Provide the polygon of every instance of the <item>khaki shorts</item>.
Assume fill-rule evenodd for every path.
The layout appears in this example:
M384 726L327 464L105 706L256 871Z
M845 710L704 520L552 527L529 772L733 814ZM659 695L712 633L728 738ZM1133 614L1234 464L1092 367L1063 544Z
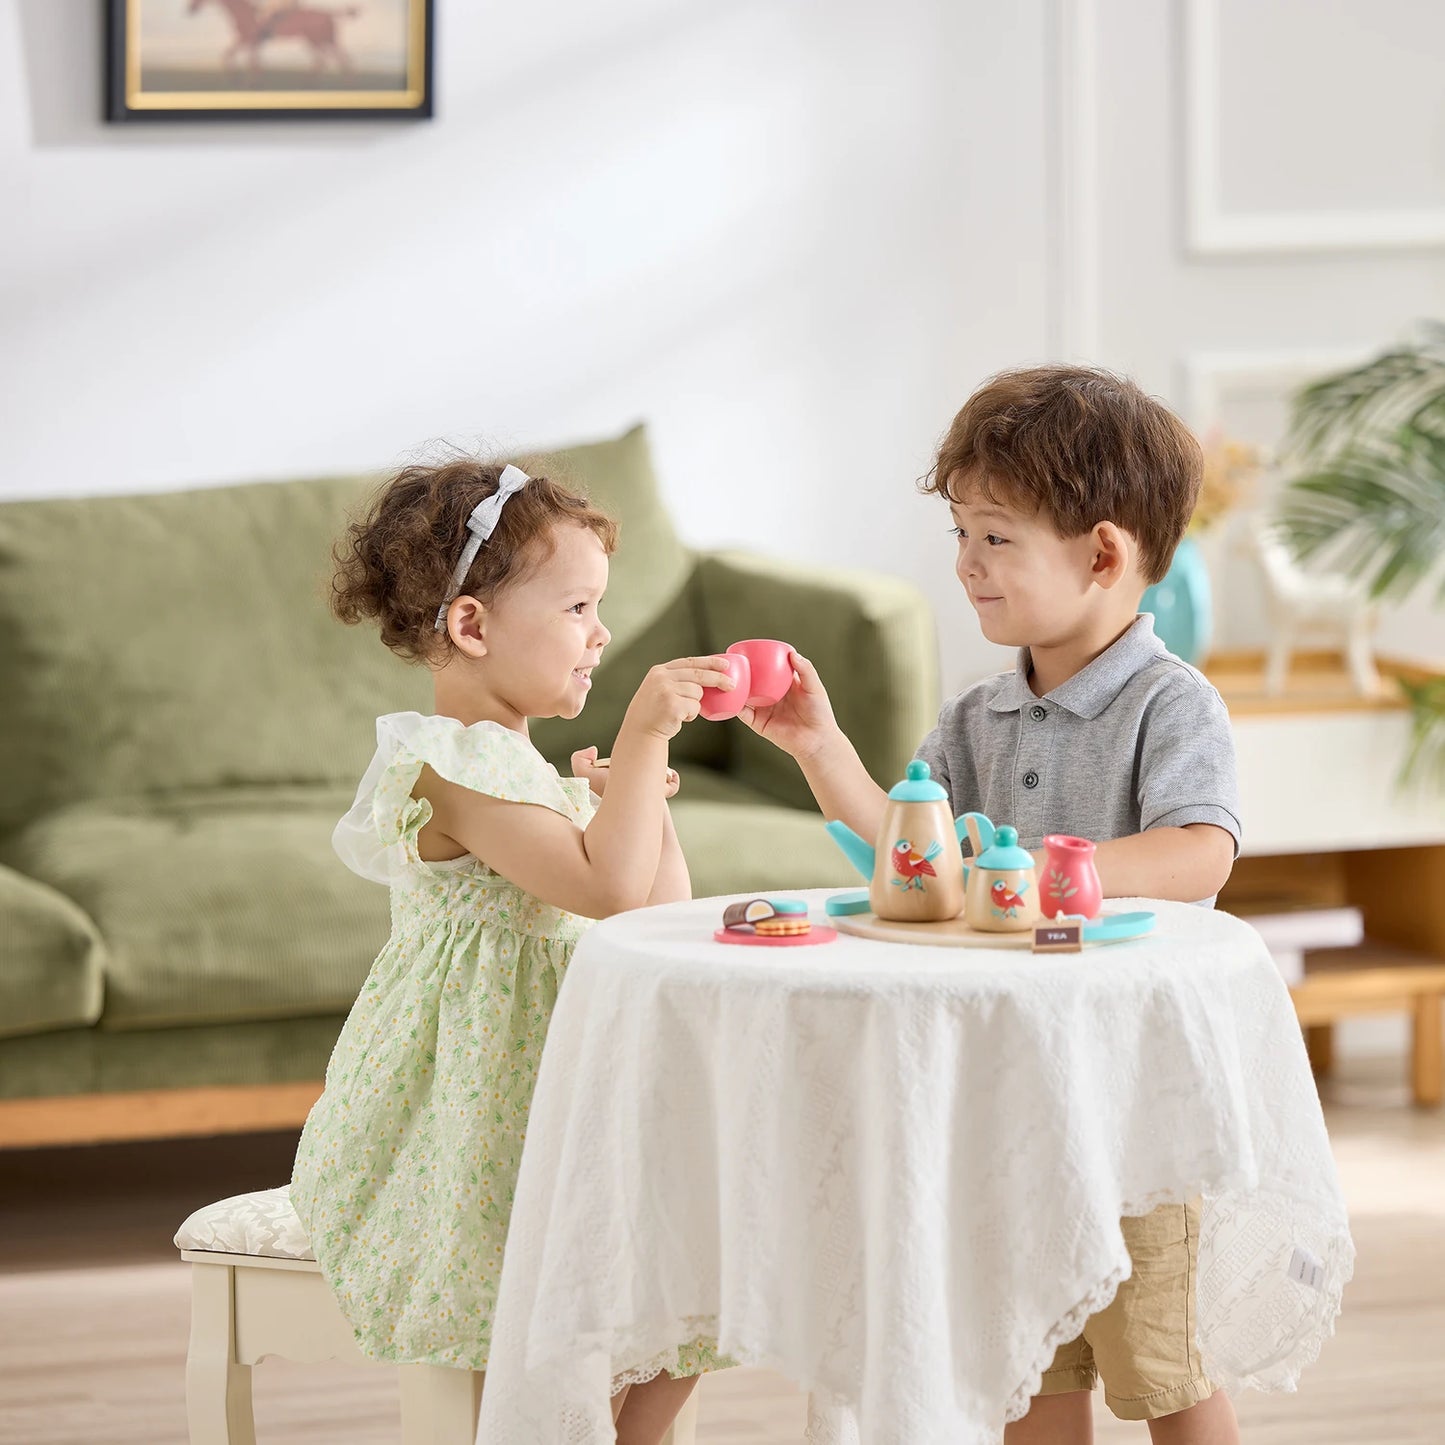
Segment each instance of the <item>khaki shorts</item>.
M1212 1396L1215 1388L1203 1373L1195 1338L1195 1313L1199 1204L1162 1206L1147 1216L1121 1220L1121 1229L1133 1263L1133 1274L1121 1284L1111 1304L1087 1320L1082 1336L1061 1347L1042 1381L1041 1395L1091 1390L1102 1375L1107 1406L1118 1419L1148 1420L1181 1411Z

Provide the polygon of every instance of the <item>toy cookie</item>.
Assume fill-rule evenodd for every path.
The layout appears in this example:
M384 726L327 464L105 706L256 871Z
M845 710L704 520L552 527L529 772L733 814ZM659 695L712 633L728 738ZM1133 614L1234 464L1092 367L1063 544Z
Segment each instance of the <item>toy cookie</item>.
M723 926L713 935L718 942L778 946L828 942L836 938L836 931L825 925L815 929L810 923L807 903L798 899L775 899L756 898L727 905L723 915Z

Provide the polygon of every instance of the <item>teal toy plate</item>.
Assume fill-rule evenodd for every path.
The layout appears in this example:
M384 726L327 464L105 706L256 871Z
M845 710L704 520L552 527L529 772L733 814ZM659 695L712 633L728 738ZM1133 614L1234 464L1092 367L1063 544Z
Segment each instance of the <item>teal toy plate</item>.
M1128 913L1103 915L1098 919L1084 924L1082 936L1083 942L1113 942L1136 938L1152 931L1157 921L1154 913L1146 910Z

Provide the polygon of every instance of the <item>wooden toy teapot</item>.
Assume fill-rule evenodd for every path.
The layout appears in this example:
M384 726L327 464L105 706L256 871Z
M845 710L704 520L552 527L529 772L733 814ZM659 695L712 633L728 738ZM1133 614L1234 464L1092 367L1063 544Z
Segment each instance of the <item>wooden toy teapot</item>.
M870 880L869 901L873 913L880 919L910 922L941 921L957 917L964 910L964 875L960 839L966 819L953 820L946 791L932 779L928 763L916 759L908 764L906 778L891 788L876 847L871 847L855 832L839 821L827 822L826 830L862 875Z
M996 828L985 815L971 812L958 821L967 829L975 854L965 865L966 881L965 921L973 929L990 932L1012 932L1032 928L1041 918L1037 873L1031 853L1019 846L1016 829L1006 824Z

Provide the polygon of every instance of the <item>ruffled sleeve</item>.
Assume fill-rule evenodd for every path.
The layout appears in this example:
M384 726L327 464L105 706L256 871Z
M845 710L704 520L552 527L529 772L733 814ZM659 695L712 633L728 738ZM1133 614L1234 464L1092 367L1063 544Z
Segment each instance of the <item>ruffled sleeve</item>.
M349 869L370 880L390 885L408 866L424 866L415 851L416 834L431 816L430 802L411 796L422 767L428 765L447 781L500 799L546 806L584 827L593 812L584 782L561 778L525 737L496 723L480 722L467 727L454 718L400 712L377 719L377 748L350 809L333 830L333 848Z

